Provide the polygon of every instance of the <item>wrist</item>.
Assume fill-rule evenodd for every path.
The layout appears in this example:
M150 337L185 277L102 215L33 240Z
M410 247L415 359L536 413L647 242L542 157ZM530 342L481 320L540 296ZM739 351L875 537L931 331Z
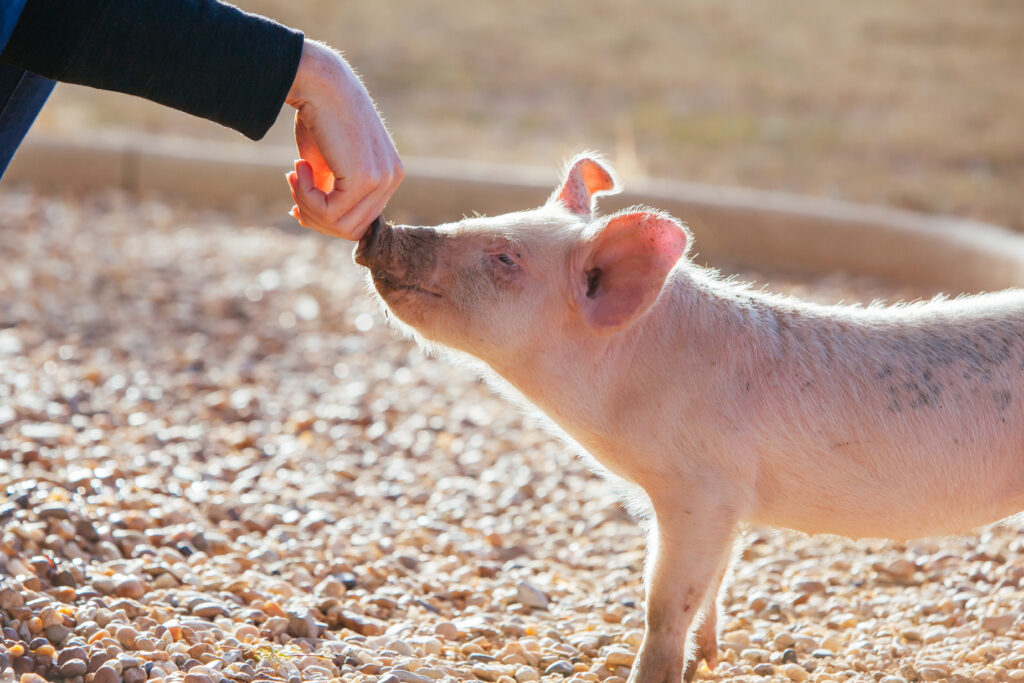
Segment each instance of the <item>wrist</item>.
M320 79L325 69L325 53L332 51L322 44L305 38L300 59L293 82L285 98L285 102L296 109L300 109L304 103L309 101L310 93L314 91L316 82Z

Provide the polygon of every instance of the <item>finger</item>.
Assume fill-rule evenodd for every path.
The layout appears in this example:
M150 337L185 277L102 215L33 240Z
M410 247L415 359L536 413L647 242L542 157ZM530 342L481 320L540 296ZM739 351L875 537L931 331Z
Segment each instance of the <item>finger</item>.
M314 173L315 185L326 192L332 189L334 182L334 173L317 144L313 133L305 124L297 111L295 121L295 129L296 145L300 158L309 164Z
M286 178L293 201L297 201L298 189L298 177L296 172L293 171L286 174Z
M302 194L308 194L318 189L313 169L310 162L300 159L295 162L295 172L297 179L299 188Z
M308 165L300 161L296 163L295 182L292 186L294 200L307 218L311 215L322 216L327 212L327 195L314 184L311 170Z
M348 211L324 227L330 233L349 240L358 240L363 236L369 226L382 212L390 195L390 187L385 184L367 195Z

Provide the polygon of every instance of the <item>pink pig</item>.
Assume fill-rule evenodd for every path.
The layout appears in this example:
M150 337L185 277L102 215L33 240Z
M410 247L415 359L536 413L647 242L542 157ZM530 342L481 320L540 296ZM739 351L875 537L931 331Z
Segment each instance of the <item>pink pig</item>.
M760 291L724 279L685 258L692 238L681 222L652 209L634 209L604 218L594 215L595 196L619 189L611 169L585 155L573 161L563 183L542 208L500 216L471 218L434 228L376 225L357 246L355 260L368 268L384 305L426 345L439 344L479 358L489 379L541 410L608 473L627 482L651 516L646 584L646 631L630 681L673 683L692 676L701 658L712 668L717 661L716 598L741 523L767 524L812 533L901 538L954 533L1014 515L1024 508L1024 292L1014 291L889 307L821 306Z

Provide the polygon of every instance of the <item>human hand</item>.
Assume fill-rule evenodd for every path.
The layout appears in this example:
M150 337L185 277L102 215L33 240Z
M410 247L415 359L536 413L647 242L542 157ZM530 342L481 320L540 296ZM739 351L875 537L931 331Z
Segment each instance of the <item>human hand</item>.
M295 134L299 157L294 170L286 175L295 204L290 213L303 225L326 234L352 240L360 239L372 221L380 215L389 199L404 177L404 167L389 135L367 91L341 55L325 45L306 40L295 80L285 102L296 108Z

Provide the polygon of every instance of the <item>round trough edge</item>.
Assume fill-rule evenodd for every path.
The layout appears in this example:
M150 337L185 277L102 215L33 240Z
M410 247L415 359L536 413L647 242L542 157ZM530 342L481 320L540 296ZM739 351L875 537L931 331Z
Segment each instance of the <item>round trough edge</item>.
M686 222L693 231L700 260L794 269L818 273L837 270L871 274L894 281L953 293L1001 289L1024 284L1024 237L1003 227L974 221L787 193L677 181L627 179L624 193L600 199L601 209L606 212L641 204L664 210ZM274 213L286 211L291 204L282 175L291 168L295 152L289 147L216 142L135 133L126 135L98 135L86 140L30 135L5 174L8 183L27 183L53 190L92 190L114 187L137 193L157 193L207 205L232 207L255 200ZM530 208L542 204L555 186L559 170L442 159L416 158L406 159L406 178L389 205L389 213L412 215L425 222L441 223L477 213L493 214Z

